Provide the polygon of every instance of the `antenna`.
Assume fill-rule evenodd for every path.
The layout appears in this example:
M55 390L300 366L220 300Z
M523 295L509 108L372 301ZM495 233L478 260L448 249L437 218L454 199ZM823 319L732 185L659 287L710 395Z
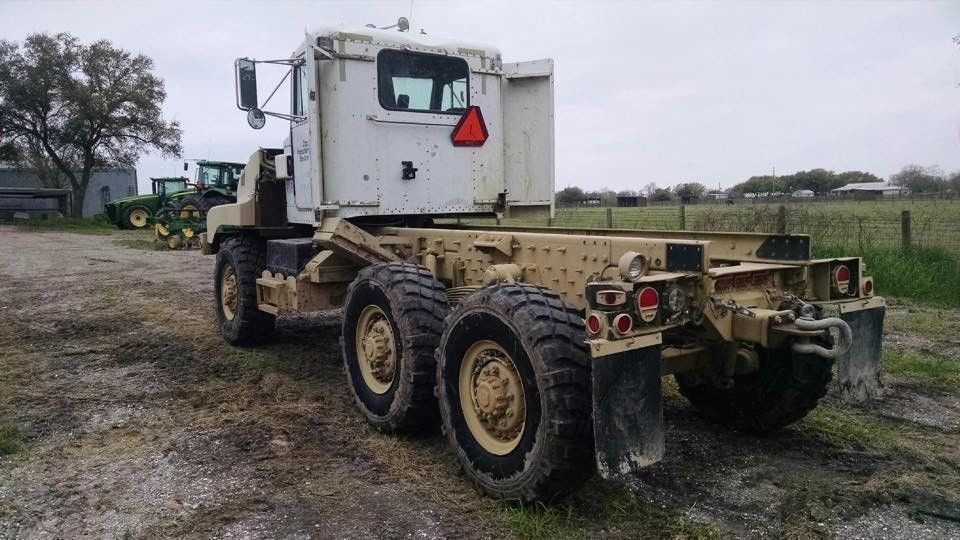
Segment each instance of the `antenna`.
M410 30L409 21L407 17L400 17L397 23L388 26L382 27L378 27L374 24L371 23L364 26L370 28L374 28L382 30L397 28L401 32L406 32ZM412 2L411 4L411 13L412 11Z

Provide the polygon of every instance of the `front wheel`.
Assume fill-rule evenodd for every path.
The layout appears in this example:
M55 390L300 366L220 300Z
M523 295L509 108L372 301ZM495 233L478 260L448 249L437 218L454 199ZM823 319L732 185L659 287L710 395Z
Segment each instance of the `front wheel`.
M584 324L580 314L548 289L531 285L510 284L487 287L464 299L448 320L438 350L437 384L442 420L448 438L466 474L486 493L498 499L526 502L548 500L577 488L594 470L589 363L584 343Z
M149 208L140 206L132 206L124 211L120 224L125 228L136 229L144 229L149 223L151 214L150 213Z
M220 331L225 340L232 345L250 345L264 341L270 337L275 327L275 316L258 309L256 290L256 280L265 268L265 248L261 239L249 237L239 237L226 240L217 255L215 270L215 307Z

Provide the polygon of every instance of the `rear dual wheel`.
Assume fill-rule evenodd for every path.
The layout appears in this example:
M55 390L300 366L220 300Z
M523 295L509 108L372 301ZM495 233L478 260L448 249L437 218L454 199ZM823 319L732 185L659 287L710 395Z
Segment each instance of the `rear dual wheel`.
M464 300L449 316L444 287L426 268L408 263L377 264L363 269L349 289L343 322L342 347L348 382L361 411L372 425L387 432L426 430L436 425L438 408L444 430L465 472L483 492L500 499L520 501L548 500L577 488L593 471L593 456L589 364L584 344L584 327L581 315L548 289L527 285L500 285L482 289Z
M589 364L584 342L585 336L582 316L551 290L533 285L506 284L487 287L466 298L448 318L439 346L437 372L439 403L444 429L464 471L482 491L498 499L526 502L551 499L576 489L594 469Z

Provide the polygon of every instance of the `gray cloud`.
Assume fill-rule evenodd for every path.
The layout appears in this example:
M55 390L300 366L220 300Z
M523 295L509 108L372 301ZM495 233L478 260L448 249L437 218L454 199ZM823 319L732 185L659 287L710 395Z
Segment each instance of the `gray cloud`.
M557 61L557 186L637 188L649 182L667 185L690 180L727 186L776 166L779 173L816 167L867 170L886 177L907 163L938 164L946 170L960 169L960 50L950 39L960 32L960 3L802 3L454 2L417 2L413 2L413 30L497 45L507 61L552 57ZM273 118L262 131L252 131L234 105L232 63L236 56L285 57L301 40L305 29L327 24L388 24L411 9L408 1L304 3L212 2L0 3L3 38L18 40L34 31L68 31L86 40L108 38L118 45L153 57L168 89L167 115L183 123L185 156L243 161L259 146L277 146L283 139L287 126ZM137 165L143 189L147 177L180 174L180 163L147 156Z

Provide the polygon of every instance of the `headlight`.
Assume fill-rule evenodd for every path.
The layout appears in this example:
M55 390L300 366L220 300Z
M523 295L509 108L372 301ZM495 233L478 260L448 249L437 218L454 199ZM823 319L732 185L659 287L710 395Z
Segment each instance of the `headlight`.
M621 275L623 279L633 282L637 281L641 278L646 275L649 269L649 260L644 255L631 251L623 254L619 260L618 267Z
M686 306L686 296L684 293L679 287L674 286L669 288L663 293L665 307L672 313L680 313Z

